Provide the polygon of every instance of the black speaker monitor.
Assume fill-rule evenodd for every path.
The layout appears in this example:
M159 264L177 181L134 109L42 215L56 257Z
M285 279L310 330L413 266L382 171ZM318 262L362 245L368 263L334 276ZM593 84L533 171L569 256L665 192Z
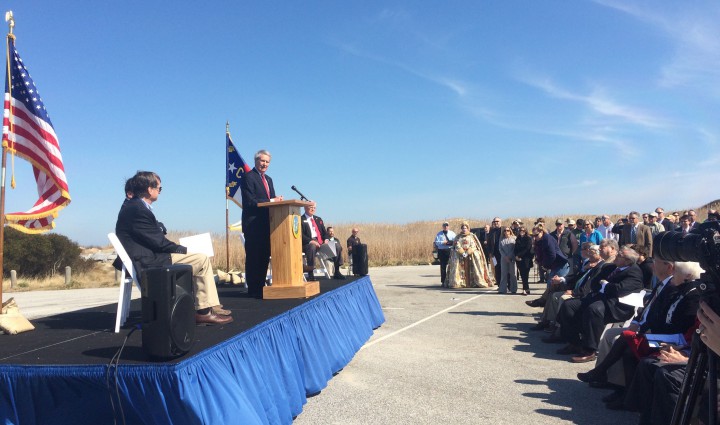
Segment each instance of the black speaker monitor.
M193 286L192 266L179 264L166 267L147 268L141 272L142 300L142 346L148 357L161 359L177 357L188 352L194 343L195 323L195 300Z
M368 274L368 265L367 244L358 244L353 246L353 250L352 254L353 260L353 274L356 275L364 276Z

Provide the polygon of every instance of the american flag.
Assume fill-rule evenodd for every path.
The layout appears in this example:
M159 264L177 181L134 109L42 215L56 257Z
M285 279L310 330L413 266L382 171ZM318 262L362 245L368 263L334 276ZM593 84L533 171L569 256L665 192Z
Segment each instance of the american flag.
M226 132L226 160L227 164L226 171L226 193L227 197L235 202L238 206L242 206L242 202L240 188L240 182L244 175L246 173L251 171L251 169L241 156L235 147L231 139L229 132Z
M3 122L3 146L7 147L10 153L14 153L32 163L39 199L28 211L6 214L7 225L27 233L39 233L55 228L53 220L59 211L71 202L62 159L56 134L39 93L27 69L15 48L13 36L8 41L8 57Z

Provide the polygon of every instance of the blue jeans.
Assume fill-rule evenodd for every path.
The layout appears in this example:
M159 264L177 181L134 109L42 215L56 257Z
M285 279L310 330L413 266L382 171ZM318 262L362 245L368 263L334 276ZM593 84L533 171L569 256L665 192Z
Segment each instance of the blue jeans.
M551 281L554 276L564 277L568 274L570 270L569 263L565 263L562 267L552 269L548 272L546 281L548 286L550 286Z

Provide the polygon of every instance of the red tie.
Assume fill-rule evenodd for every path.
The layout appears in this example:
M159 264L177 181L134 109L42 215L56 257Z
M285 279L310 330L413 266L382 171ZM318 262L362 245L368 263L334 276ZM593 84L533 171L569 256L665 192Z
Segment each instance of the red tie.
M270 197L270 193L268 184L264 174L265 173L261 173L261 178L263 182L268 198L268 199L272 199Z
M316 234L317 238L319 244L323 244L323 240L318 227L314 219L314 217L311 217L311 221Z

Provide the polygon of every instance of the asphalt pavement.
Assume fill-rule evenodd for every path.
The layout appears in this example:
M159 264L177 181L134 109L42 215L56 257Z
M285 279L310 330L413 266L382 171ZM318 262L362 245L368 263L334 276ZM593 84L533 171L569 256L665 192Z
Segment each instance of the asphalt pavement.
M500 295L491 289L452 290L439 287L439 266L402 266L370 269L370 276L387 320L346 367L333 378L321 393L311 398L295 421L295 425L338 424L534 424L637 424L638 416L634 413L608 410L600 399L610 391L594 389L576 379L577 372L589 370L594 364L572 364L567 356L554 354L559 345L543 343L540 339L547 333L528 330L536 323L535 317L541 310L527 307L524 302L534 296ZM531 283L533 295L541 293L544 285Z
M574 364L554 351L561 346L541 342L544 332L529 331L540 311L526 306L523 301L534 298L517 295L500 295L491 289L449 290L439 286L439 265L370 268L370 276L387 320L345 368L334 377L320 394L310 397L302 412L295 420L296 425L337 424L534 424L636 424L639 417L634 413L607 410L600 399L608 390L593 389L576 379L576 373L590 369L592 364ZM102 288L52 291L4 292L3 301L14 296L24 315L30 319L117 302L118 288ZM541 293L544 285L534 283L530 285L534 295ZM134 287L133 297L140 296Z

